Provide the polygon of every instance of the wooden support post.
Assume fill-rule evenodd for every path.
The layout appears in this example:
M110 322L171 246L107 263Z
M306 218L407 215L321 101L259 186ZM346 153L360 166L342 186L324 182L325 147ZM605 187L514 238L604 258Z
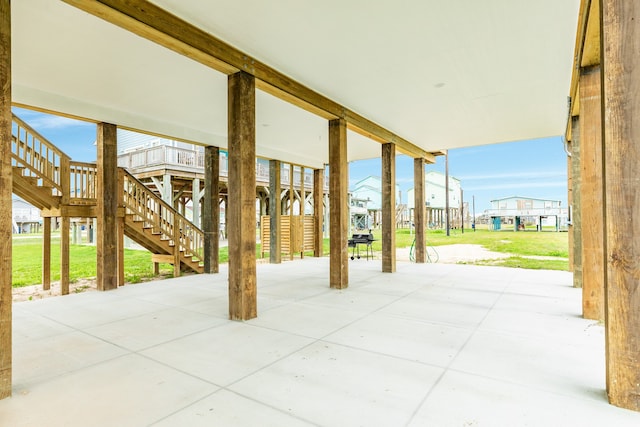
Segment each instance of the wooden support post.
M71 226L72 234L72 238L71 240L72 244L77 245L79 244L78 235L78 224L77 222L73 222Z
M118 262L117 260L118 270L118 286L124 286L125 284L124 251L125 247L125 218L124 214L125 210L124 201L124 195L122 189L124 189L124 170L119 168L117 170L117 188L121 190L117 192L116 198L118 209L117 228Z
M324 228L323 237L324 238L329 238L330 236L330 199L328 194L324 194L323 197L324 215L324 219L323 224L325 224ZM324 181L323 183L323 189L324 187Z
M301 236L300 251L300 255L301 259L304 258L304 241L305 229L304 225L305 215L306 195L305 184L305 169L302 165L300 168L300 192L299 205L301 224L302 225L300 230Z
M194 178L192 185L192 216L193 222L197 227L202 228L200 217L200 199L201 201L200 192L200 178Z
M61 217L60 238L60 277L61 295L68 295L69 293L70 275L69 277L70 259L70 217L66 216Z
M294 210L293 210L295 194L294 187L294 165L290 163L289 174L289 208L288 212L289 218L289 259L293 261L295 248L294 244L293 233L293 222Z
M579 84L580 98L580 135L581 193L580 198L582 231L582 264L583 318L604 321L604 283L605 277L604 268L604 227L603 210L604 196L603 191L601 103L600 67L596 66L582 71ZM627 222L627 218L618 217L618 221Z
M395 235L396 228L395 177L395 160L396 148L394 143L386 143L382 145L382 245L382 272L396 272L396 258Z
M66 215L61 217L60 244L60 273L61 295L67 295L69 292L70 277L69 273L70 263L70 217ZM62 196L61 201L63 205L68 205L70 201L70 159L62 156L60 164L60 182L62 189Z
M97 235L96 243L97 257L97 289L101 291L116 289L118 284L117 221L118 193L119 195L117 164L117 129L114 124L98 123L97 128Z
M204 273L219 273L219 235L220 215L219 192L220 160L218 147L209 146L205 148L205 187L204 204L202 224L203 228L205 242L204 253Z
M180 277L181 273L181 237L180 222L175 213L171 212L169 215L173 219L171 223L173 224L173 240L174 244L173 249L173 277Z
M569 211L567 220L568 242L568 255L569 271L573 272L574 243L573 239L572 212L574 202L573 197L573 188L572 165L572 144L571 140L565 140L565 148L568 152L567 159L567 202ZM559 217L557 217L557 222L559 225ZM573 117L570 118L573 122Z
M255 78L243 71L228 76L228 144L229 160L228 187L229 191L227 217L229 249L229 318L233 320L248 320L257 316L256 244L255 168Z
M640 412L640 262L640 245L637 223L640 206L640 199L637 195L640 170L640 71L640 57L637 50L640 37L640 4L634 0L606 0L601 3L601 20L603 87L603 128L604 179L603 186L606 190L605 216L606 296L606 323L607 389L610 402L615 405Z
M11 83L11 0L0 0L0 399L11 396L12 388L12 202L12 172L11 161L12 119L11 104L12 100Z
M425 218L425 161L421 158L414 158L414 213L415 235L414 255L416 263L425 263L426 259Z
M329 169L330 229L330 288L343 289L348 287L348 174L347 151L347 125L345 120L341 119L329 120Z
M42 260L42 280L43 290L49 290L51 282L51 224L52 218L46 217L43 220L43 237Z
M171 175L166 172L163 176L162 187L161 192L163 201L164 201L177 210L177 203L175 200L174 202L173 193Z
M117 242L118 254L117 267L118 265L117 284L119 286L124 286L125 282L124 257L124 251L125 239L124 235L125 225L125 220L124 216L120 216L117 220ZM121 185L119 188L123 188Z
M571 166L572 195L571 222L571 236L573 244L569 247L572 253L573 277L573 286L576 288L582 288L583 283L582 264L582 230L581 199L582 189L581 184L580 137L580 117L572 117Z
M445 156L445 213L444 211L446 226L446 236L450 236L450 217L451 211L450 213L449 186L449 178L448 155L448 150Z
M323 220L324 216L323 207L324 169L314 169L314 176L313 198L314 210L314 257L323 257Z
M275 264L281 263L282 241L281 218L281 204L280 200L281 188L281 162L276 160L270 160L269 171L269 225L270 235L269 259L270 263Z

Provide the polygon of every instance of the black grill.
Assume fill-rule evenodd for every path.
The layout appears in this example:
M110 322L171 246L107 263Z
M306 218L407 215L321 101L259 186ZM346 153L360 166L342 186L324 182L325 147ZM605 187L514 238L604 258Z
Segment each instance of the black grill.
M360 250L360 245L365 245L366 253L366 259L368 260L370 255L373 259L373 255L372 242L375 240L371 232L367 233L363 233L353 234L351 239L348 240L348 247L352 248L352 253L351 260L357 259L361 259Z

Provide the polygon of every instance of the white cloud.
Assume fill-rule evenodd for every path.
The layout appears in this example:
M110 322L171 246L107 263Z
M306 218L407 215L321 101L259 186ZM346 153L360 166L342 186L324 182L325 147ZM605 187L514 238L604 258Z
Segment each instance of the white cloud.
M465 192L466 191L499 190L510 189L539 188L561 188L567 186L567 181L532 182L511 182L497 183L485 185L477 185L469 187L464 187Z
M63 129L67 128L76 127L93 126L89 123L75 120L64 117L58 116L42 115L42 116L30 119L28 121L29 124L36 129Z
M76 127L82 127L93 126L92 123L76 120L65 117L47 114L25 109L16 109L15 114L26 122L32 127L37 130L52 129L66 129Z
M475 175L458 175L455 177L464 182L467 181L493 180L498 179L536 179L547 178L566 177L566 171L546 171L542 172L538 171L509 172L501 173L494 173Z

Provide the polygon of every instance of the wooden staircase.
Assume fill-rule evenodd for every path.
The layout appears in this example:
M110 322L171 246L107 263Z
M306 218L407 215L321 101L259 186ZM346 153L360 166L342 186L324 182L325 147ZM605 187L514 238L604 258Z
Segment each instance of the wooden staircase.
M122 184L122 205L124 209L124 231L126 235L156 255L168 255L173 257L173 264L200 273L204 272L204 232L173 208L123 168L119 168L119 180Z
M13 170L12 189L15 194L43 211L43 216L95 217L97 196L96 191L96 165L91 163L72 162L69 157L18 117L13 115L12 130L12 162ZM166 262L170 262L182 270L190 270L203 273L204 233L197 227L124 169L119 167L119 186L122 190L118 196L119 215L124 217L124 234Z

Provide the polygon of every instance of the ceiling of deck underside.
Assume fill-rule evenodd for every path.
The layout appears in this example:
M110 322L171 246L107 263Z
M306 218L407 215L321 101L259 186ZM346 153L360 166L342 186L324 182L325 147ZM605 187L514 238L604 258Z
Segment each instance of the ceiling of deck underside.
M428 151L542 137L562 134L565 127L579 0L449 0L331 0L315 1L214 0L154 0L156 4ZM226 76L64 3L52 0L22 0L12 2L13 67L13 101L18 103L226 148ZM327 162L327 121L259 91L257 95L257 154L316 167ZM349 132L349 160L379 156L380 144Z

